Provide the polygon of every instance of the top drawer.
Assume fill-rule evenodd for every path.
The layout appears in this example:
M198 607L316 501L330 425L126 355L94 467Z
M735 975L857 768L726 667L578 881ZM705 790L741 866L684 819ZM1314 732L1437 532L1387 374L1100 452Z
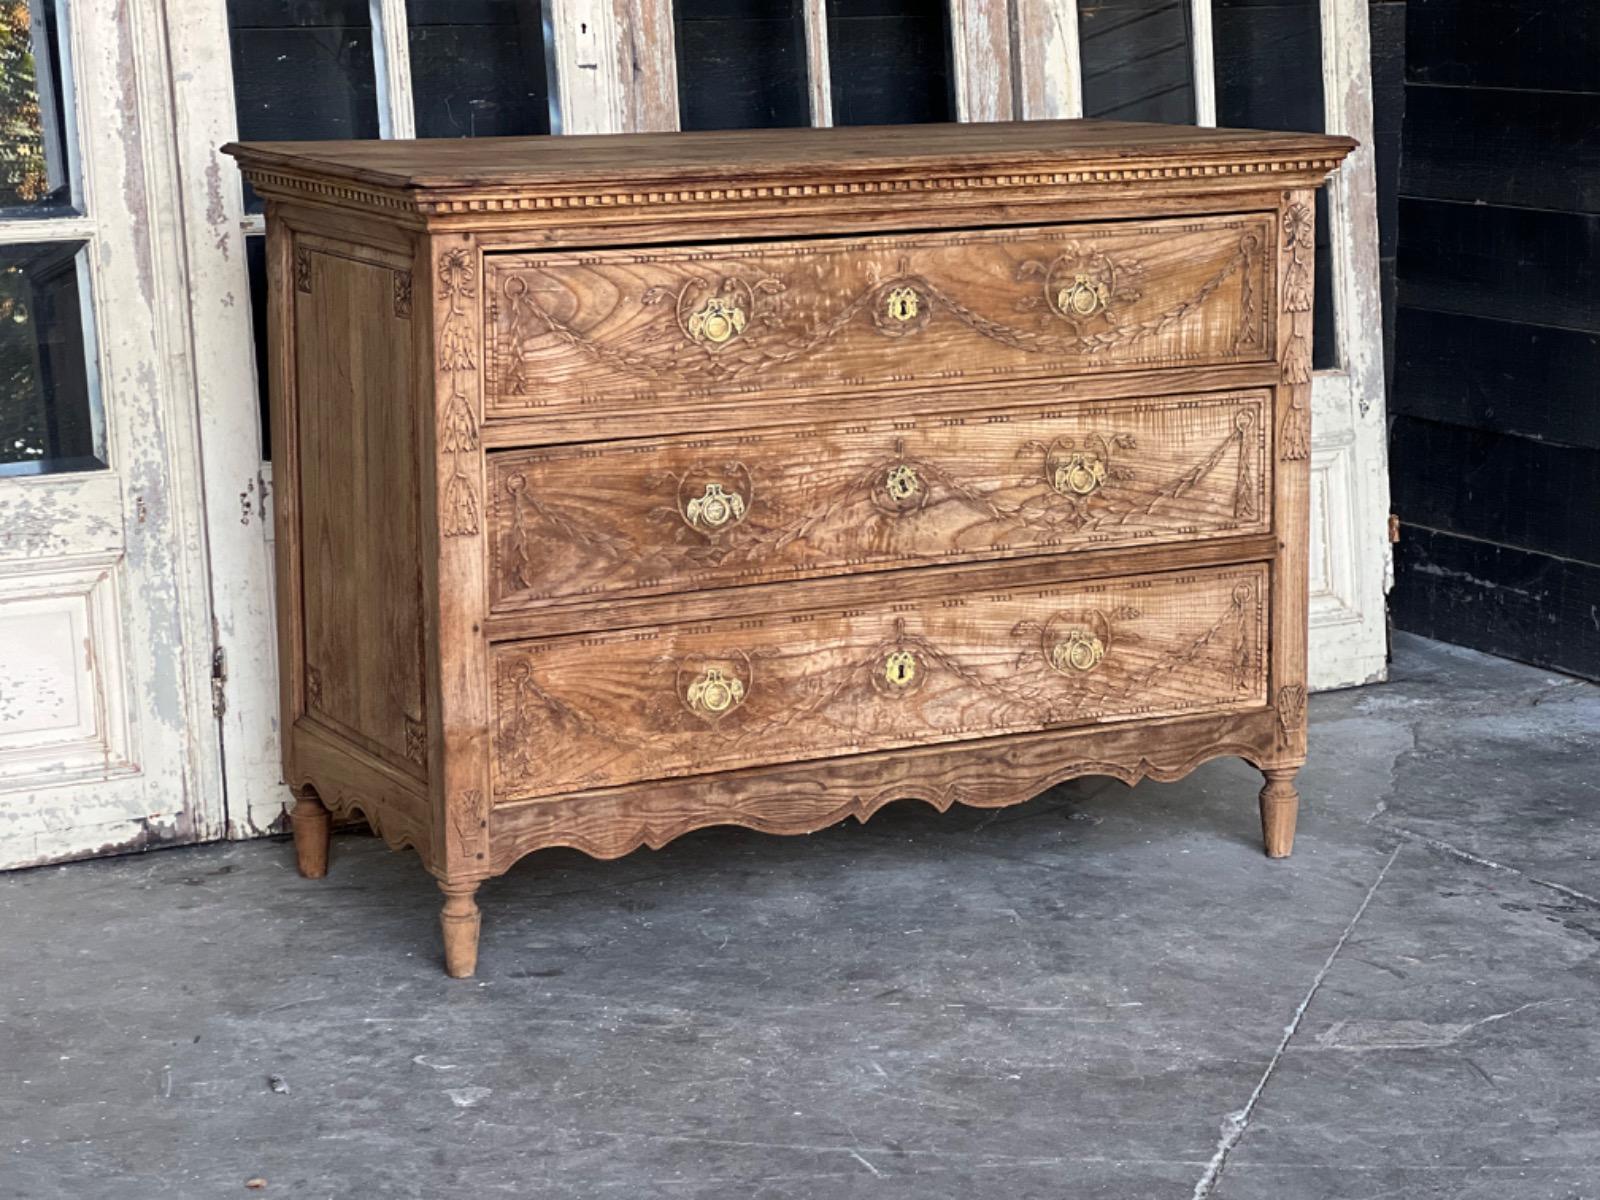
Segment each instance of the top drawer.
M919 382L975 381L1147 367L1214 365L1269 360L1273 353L1269 276L1271 214L1173 221L1125 222L882 237L552 254L491 255L486 262L489 416L689 407L753 392L848 391Z

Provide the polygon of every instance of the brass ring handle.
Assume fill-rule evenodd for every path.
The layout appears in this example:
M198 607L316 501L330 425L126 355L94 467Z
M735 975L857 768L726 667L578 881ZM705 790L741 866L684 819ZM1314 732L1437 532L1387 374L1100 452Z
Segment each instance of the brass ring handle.
M1087 318L1108 307L1110 300L1110 290L1103 280L1093 279L1086 273L1078 273L1072 283L1061 288L1057 295L1057 307L1063 313L1078 318Z
M1051 663L1059 671L1085 673L1093 670L1103 661L1106 651L1105 645L1100 637L1085 629L1071 629L1051 648Z
M709 667L688 687L686 697L689 707L694 711L703 715L716 716L723 714L742 703L746 695L743 683L738 678L725 675L721 668Z
M690 526L700 531L716 531L730 524L736 524L743 520L746 513L746 505L743 497L736 492L728 492L721 483L711 482L706 484L702 495L689 500L684 510L684 518Z
M725 295L716 295L708 298L687 320L686 330L691 339L720 347L744 331L747 323L747 316L742 306L732 297Z
M1052 485L1057 492L1063 495L1087 496L1099 488L1107 477L1106 465L1098 455L1086 451L1073 453L1063 456L1056 464Z

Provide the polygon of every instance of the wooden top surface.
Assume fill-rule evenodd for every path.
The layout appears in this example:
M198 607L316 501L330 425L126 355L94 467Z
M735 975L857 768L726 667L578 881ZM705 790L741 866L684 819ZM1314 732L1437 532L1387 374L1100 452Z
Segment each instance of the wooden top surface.
M1094 120L1016 122L505 138L232 143L222 148L245 167L352 182L388 189L436 191L490 187L548 187L590 182L737 183L759 179L802 177L809 174L890 173L1156 167L1168 164L1341 158L1357 144L1348 137Z

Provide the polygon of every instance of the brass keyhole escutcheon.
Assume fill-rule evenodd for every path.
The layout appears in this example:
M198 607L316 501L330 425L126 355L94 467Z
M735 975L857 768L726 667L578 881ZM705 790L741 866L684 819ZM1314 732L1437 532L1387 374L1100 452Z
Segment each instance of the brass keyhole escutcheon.
M690 706L694 710L715 715L723 713L741 702L745 693L743 684L737 679L725 676L721 668L711 666L688 688L687 699Z
M919 313L921 298L914 288L901 285L890 290L886 298L886 311L889 318L899 322L909 322L916 319Z
M913 653L906 650L897 650L888 654L885 661L885 679L892 688L903 689L910 687L916 678L917 670L917 662Z
M1062 640L1056 643L1052 650L1052 664L1059 671L1089 672L1096 668L1104 658L1105 652L1104 644L1100 638L1086 630L1075 629L1068 631Z
M1106 466L1099 456L1089 453L1078 452L1063 457L1057 464L1052 484L1059 493L1083 496L1089 495L1102 485L1106 477Z
M696 528L717 530L731 522L741 521L745 513L745 502L739 494L727 492L721 483L711 482L706 484L703 495L689 500L684 513L689 524Z
M914 466L906 463L900 463L890 468L885 477L885 487L891 499L898 503L903 503L916 495L921 487L920 479Z
M744 310L738 303L728 296L714 296L707 299L700 309L688 317L686 329L691 338L698 342L707 342L714 346L722 346L744 330L747 320Z

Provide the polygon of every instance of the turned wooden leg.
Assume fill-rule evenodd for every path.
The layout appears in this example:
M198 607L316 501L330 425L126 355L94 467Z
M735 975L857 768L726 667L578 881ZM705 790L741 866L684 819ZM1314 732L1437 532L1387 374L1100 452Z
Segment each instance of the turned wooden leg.
M327 871L331 830L331 814L314 791L308 788L297 791L297 800L290 814L293 837L299 873L306 878L322 878Z
M1273 858L1284 858L1290 855L1295 834L1299 796L1293 784L1297 769L1264 769L1265 784L1259 796L1261 821L1266 854Z
M480 923L480 913L475 901L475 895L480 881L453 883L440 880L439 886L445 897L441 918L446 973L455 978L469 978L475 973Z

